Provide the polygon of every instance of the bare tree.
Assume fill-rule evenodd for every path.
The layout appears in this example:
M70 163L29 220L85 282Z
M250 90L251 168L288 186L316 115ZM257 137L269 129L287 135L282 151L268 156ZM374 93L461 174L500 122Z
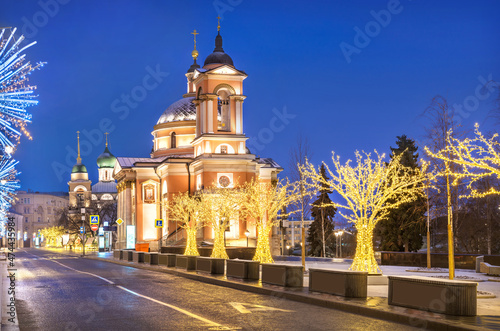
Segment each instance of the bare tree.
M302 265L305 267L305 251L306 253L304 219L309 218L311 211L310 203L313 196L312 192L307 190L308 185L304 185L307 178L303 176L302 172L300 170L300 166L304 165L312 159L313 153L307 137L303 136L302 134L298 134L295 146L290 149L289 154L289 177L293 182L297 182L299 186L298 191L299 198L296 203L292 207L294 210L299 212L301 220Z

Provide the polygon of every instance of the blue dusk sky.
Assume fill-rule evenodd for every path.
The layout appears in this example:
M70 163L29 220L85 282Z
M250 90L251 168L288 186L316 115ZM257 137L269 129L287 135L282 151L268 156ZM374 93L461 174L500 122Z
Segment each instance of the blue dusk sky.
M420 116L435 95L442 95L458 112L463 125L470 129L476 121L489 129L495 128L488 120L488 113L494 109L499 90L480 88L489 80L500 80L500 1L264 1L236 0L190 1L4 0L1 5L0 26L18 27L18 32L39 43L26 51L29 61L45 61L48 65L31 75L30 82L38 86L39 105L30 109L34 121L27 127L33 137L32 141L23 138L16 154L22 189L41 191L66 191L71 168L76 158L76 131L82 131L82 157L92 181L97 182L96 160L104 148L103 132L110 131L110 150L116 156L148 157L152 147L152 130L163 111L186 92L186 71L192 63L192 30L198 30L199 64L213 51L217 27L216 16L220 15L224 50L231 56L237 69L244 70L249 76L244 82L244 132L251 138L248 144L253 154L274 159L286 169L289 161L289 150L295 146L299 134L308 138L313 150L313 161L331 163L331 151L335 151L344 160L354 157L355 150L388 152L398 136L404 134L418 141L423 140L425 120Z

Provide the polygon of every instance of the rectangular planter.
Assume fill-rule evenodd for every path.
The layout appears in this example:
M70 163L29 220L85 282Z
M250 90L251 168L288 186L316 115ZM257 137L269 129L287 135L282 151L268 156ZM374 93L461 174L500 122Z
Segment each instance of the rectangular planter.
M154 252L153 253L149 252L151 253L145 253L144 256L144 263L152 265L158 265L158 253Z
M138 263L144 263L144 256L145 252L139 251L134 251L133 254L133 262Z
M169 253L160 253L162 254L158 254L158 264L161 265L165 265L168 267L175 267L176 265L176 258L177 254Z
M312 291L326 293L353 298L367 298L367 272L341 270L319 269L315 269L309 268L309 291Z
M113 253L113 257L116 259L123 259L123 255L122 250L114 250Z
M389 281L388 304L423 310L459 316L475 316L477 313L477 283L462 281L441 279L437 280L429 277L413 276L388 276Z
M127 261L133 261L133 252L135 251L129 250L125 251L123 251L123 259Z
M196 270L196 262L197 256L180 255L176 255L176 266L177 268L181 268L189 271L194 270Z
M291 265L276 264L268 263L263 263L262 266L262 272L261 279L262 283L277 285L287 287L303 287L303 266Z
M197 271L206 272L213 274L224 274L225 261L226 260L221 258L201 257L197 257L196 262L196 269Z
M231 260L226 260L226 277L232 277L251 280L259 280L259 267L260 263L258 261L244 260L235 260L229 259Z

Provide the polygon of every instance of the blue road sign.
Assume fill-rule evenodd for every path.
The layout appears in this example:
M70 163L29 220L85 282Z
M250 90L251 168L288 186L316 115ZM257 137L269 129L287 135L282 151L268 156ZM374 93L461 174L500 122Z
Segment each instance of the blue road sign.
M99 215L90 215L90 224L94 224L98 225L99 223Z
M80 227L80 233L82 233L83 235L84 231L84 227L82 227L84 226Z
M155 227L158 228L163 228L163 219L156 219L155 222Z

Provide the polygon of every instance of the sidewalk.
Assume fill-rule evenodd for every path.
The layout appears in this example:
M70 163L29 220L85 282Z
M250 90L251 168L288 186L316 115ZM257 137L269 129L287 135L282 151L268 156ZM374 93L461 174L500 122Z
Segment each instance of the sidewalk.
M368 299L355 299L307 291L308 279L307 273L304 279L304 288L299 289L263 284L256 281L252 282L234 279L228 279L224 276L214 276L204 273L190 272L179 269L113 259L112 253L102 253L92 252L84 258L100 260L117 264L175 275L207 283L260 294L270 295L277 298L297 301L353 313L399 323L423 329L444 330L500 330L500 282L487 281L490 277L483 274L477 274L472 270L465 270L461 269L456 271L456 276L463 275L486 280L478 283L478 290L494 293L497 297L492 299L477 298L477 317L459 317L388 305L387 300L388 285L368 285ZM447 273L436 273L428 274L413 272L405 272L411 267L381 266L384 275L417 275L422 276L447 275ZM306 269L313 268L340 269L345 270L349 268L350 264L346 262L314 262L306 261ZM50 251L71 255L81 255L81 254L65 251L61 249L50 249ZM275 263L300 265L300 261L279 261Z
M2 248L0 252L0 315L1 321L0 326L0 330L9 331L15 331L19 330L16 308L14 306L14 310L12 313L10 308L12 300L11 299L16 297L9 289L11 286L11 279L9 278L8 265L7 255ZM14 278L13 282L14 286L18 280Z

